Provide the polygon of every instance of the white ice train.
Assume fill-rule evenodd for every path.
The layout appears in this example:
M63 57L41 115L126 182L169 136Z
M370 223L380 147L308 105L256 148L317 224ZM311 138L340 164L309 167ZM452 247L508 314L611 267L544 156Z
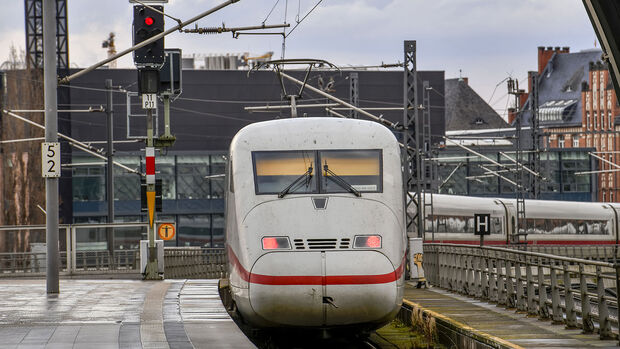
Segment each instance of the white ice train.
M301 328L370 330L389 322L397 313L402 303L405 248L404 211L399 146L395 137L386 127L374 122L349 119L319 118L293 118L254 123L240 130L231 142L226 207L226 231L231 293L238 312L246 323L259 328Z
M577 202L537 200L525 200L525 209L527 238L528 244L543 245L594 245L617 244L619 236L619 223L620 205L612 203ZM479 237L474 235L474 214L491 214L491 235L485 237L485 244L494 245L508 244L515 229L517 216L516 203L515 199L483 198L464 196L433 194L433 210L427 209L425 213L426 232L424 242L479 244ZM427 193L426 200L430 199Z

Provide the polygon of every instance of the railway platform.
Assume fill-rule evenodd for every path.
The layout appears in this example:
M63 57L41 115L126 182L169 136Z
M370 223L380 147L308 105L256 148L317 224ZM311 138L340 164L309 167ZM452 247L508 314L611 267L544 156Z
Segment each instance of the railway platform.
M460 295L454 294L437 287L423 288L417 288L410 282L405 289L405 305L434 319L439 337L452 337L450 338L438 338L443 342L452 342L456 347L493 348L618 348L618 340L600 340L598 334L583 334L581 329L566 329L563 324L554 324L550 321L542 321L500 306Z
M0 349L7 348L165 348L178 349L195 348L251 348L255 347L243 334L228 315L221 303L218 291L218 280L168 280L155 282L132 280L60 280L60 295L46 295L46 281L42 279L0 279Z

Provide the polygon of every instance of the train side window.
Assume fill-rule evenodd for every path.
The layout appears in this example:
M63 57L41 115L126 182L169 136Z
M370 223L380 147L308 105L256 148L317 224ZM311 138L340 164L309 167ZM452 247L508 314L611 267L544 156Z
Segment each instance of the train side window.
M587 234L588 234L588 228L586 223L582 221L583 222L579 222L578 229L577 235L578 234L582 234L580 235Z

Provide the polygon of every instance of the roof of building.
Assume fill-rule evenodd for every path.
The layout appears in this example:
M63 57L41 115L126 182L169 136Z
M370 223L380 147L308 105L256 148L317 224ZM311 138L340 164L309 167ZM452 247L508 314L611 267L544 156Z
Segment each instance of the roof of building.
M539 78L539 89L538 93L539 107L539 121L542 126L581 126L582 116L581 86L583 82L589 83L589 62L596 62L600 60L602 51L598 50L586 50L574 53L553 54ZM530 105L531 101L531 95L524 107L523 125L529 125L531 117Z
M486 129L493 129L509 127L508 123L503 120L500 115L479 96L468 84L466 80L459 78L445 80L446 131L459 130Z

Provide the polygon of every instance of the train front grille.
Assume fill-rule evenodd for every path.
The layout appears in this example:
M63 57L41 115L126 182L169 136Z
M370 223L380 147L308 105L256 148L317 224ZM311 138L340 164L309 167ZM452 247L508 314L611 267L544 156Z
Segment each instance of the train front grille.
M293 242L295 250L314 249L318 249L322 250L331 249L350 249L350 240L352 239L346 238L340 239L294 239Z

